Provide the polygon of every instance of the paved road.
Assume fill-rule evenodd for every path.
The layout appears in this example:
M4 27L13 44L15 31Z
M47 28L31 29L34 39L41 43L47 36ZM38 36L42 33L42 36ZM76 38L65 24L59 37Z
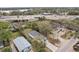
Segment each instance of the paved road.
M20 15L19 18L19 20L24 20L28 19L32 21L36 19L38 17L43 17L43 16L47 18L48 19L58 20L59 19L68 19L72 20L77 17L79 17L79 16L75 16L63 15L26 15L24 16ZM18 19L17 16L0 16L0 20L17 20Z
M75 42L77 42L77 40L73 38L70 39L70 40L58 49L57 50L56 52L66 52L68 48L69 48L73 45L74 45Z

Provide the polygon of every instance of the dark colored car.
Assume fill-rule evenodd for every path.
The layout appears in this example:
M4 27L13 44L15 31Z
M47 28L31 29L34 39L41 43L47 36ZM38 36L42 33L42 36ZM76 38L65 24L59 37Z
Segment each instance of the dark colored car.
M73 47L73 48L75 51L79 51L79 40Z

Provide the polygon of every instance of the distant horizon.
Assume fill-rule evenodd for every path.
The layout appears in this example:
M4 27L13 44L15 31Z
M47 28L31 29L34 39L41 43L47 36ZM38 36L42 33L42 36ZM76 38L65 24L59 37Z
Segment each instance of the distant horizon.
M0 10L14 10L23 9L27 9L38 8L62 8L73 9L78 8L79 10L79 7L0 7Z

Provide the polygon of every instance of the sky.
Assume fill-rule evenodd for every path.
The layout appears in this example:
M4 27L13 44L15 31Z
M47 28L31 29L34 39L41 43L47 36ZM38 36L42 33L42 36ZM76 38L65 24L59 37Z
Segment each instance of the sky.
M0 3L0 7L78 7L79 6L78 3L79 5L79 0L1 0Z

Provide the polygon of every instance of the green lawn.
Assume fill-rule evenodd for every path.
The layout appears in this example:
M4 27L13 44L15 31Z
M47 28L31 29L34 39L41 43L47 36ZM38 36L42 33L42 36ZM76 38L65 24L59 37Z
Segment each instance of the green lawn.
M3 52L11 52L12 51L10 46L8 46L3 48L0 50Z
M20 33L18 32L13 32L12 34L12 38L10 39L14 39L19 36L20 36Z

